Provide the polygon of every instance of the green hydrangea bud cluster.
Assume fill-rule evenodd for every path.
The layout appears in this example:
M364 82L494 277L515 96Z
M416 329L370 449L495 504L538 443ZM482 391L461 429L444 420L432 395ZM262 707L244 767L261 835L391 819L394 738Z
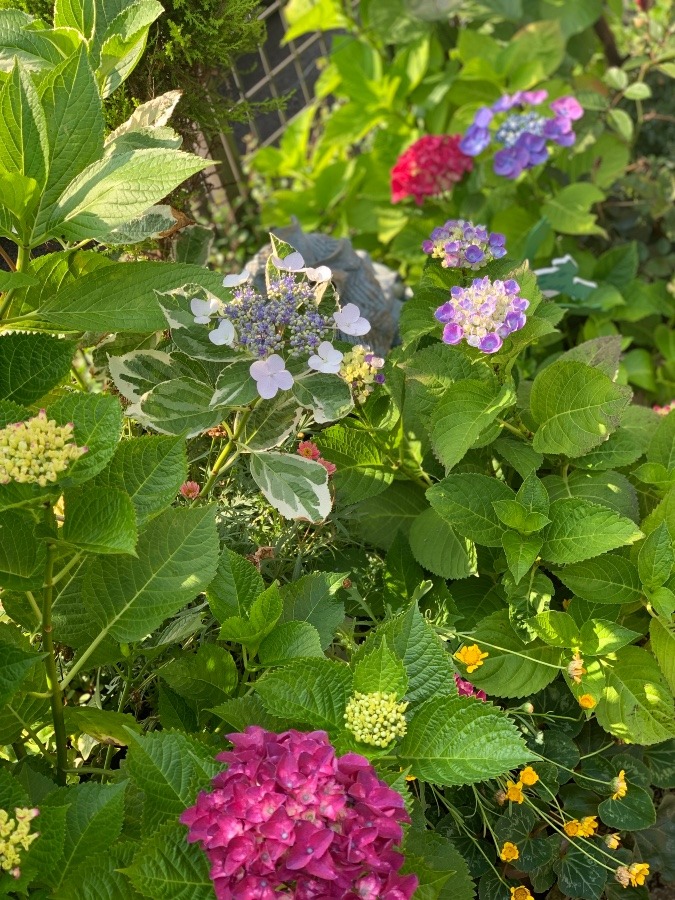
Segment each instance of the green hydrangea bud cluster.
M13 818L5 809L0 809L0 872L8 872L15 878L19 878L21 873L19 867L22 851L28 850L32 842L39 836L37 832L31 833L31 822L39 813L39 809L21 808L15 808Z
M408 702L397 702L396 694L377 691L370 693L355 692L348 702L344 716L347 729L352 732L359 742L373 746L386 747L394 740L405 735L407 728L404 713L408 706Z
M360 402L364 402L372 391L375 385L384 383L385 377L379 370L384 364L384 359L377 356L367 348L361 345L357 345L344 355L342 360L339 374L351 387L354 398Z
M6 484L11 481L22 483L37 483L41 488L56 480L59 474L65 470L70 463L87 452L88 447L78 447L73 441L73 424L57 425L55 421L47 418L45 410L40 410L38 415L26 421L10 424L0 430L0 484Z

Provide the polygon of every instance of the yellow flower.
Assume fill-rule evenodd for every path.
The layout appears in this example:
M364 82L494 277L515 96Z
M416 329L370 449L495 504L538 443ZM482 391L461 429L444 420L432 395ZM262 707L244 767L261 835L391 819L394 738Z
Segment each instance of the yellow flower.
M596 706L596 702L592 695L588 694L582 694L578 699L578 703L583 709L590 710Z
M519 779L523 784L527 786L531 786L535 784L539 780L539 776L536 772L531 766L528 766L522 770L519 775Z
M516 887L510 887L511 896L511 900L535 900L527 887L521 886Z
M573 819L563 824L563 828L565 832L569 837L573 837L582 836L582 824L578 819Z
M620 845L620 838L619 834L614 833L608 834L604 837L604 842L608 849L613 850L617 849Z
M593 836L598 827L597 816L589 816L583 818L580 823L579 835L582 837L589 837Z
M615 876L615 880L619 883L625 888L627 888L631 882L631 878L629 870L626 866L620 866L616 869Z
M454 654L454 658L466 665L468 674L474 672L477 668L483 664L483 660L489 656L488 652L482 653L478 645L474 644L466 647L463 647Z
M398 737L405 735L407 728L404 712L408 706L408 702L397 703L396 694L379 692L368 693L355 692L348 702L344 715L347 729L352 732L358 741L374 746L385 747Z
M524 803L524 796L522 790L523 785L521 781L515 783L509 779L506 784L506 798L510 801L520 804Z
M519 859L519 851L517 847L514 843L507 841L504 844L500 852L500 857L503 861L510 862Z
M635 863L628 866L628 871L632 887L644 885L645 881L649 874L650 870L649 864L643 863Z
M572 659L568 665L567 670L569 677L577 684L581 684L581 676L587 673L587 671L583 664L583 660L579 653L575 652Z
M621 800L627 793L628 788L625 776L625 770L620 770L620 771L617 777L613 779L610 786L613 792L612 796L612 800Z

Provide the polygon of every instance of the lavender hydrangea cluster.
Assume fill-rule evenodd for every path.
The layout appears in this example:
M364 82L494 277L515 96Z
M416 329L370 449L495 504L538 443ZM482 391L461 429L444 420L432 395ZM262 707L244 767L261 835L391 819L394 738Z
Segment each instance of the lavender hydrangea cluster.
M506 254L505 235L495 232L489 232L484 225L473 225L470 221L461 220L449 220L442 226L435 228L428 239L423 242L422 247L423 251L434 258L439 258L444 268L461 268L478 269L494 259L502 258Z
M278 900L281 896L304 900L409 900L418 885L418 877L398 875L405 858L394 849L403 837L401 823L410 821L401 796L378 778L370 762L354 752L338 758L324 731L305 733L292 730L278 735L252 725L242 734L227 735L234 748L216 757L229 767L214 778L212 792L200 792L195 805L184 812L180 821L189 827L188 842L200 842L211 863L211 877L218 900Z
M553 117L527 107L540 107L548 97L548 92L544 90L532 91L518 91L511 95L505 94L491 106L480 108L476 113L472 124L465 133L460 145L463 152L471 156L477 156L490 145L493 139L504 148L494 153L493 170L499 175L512 179L517 178L523 171L544 163L549 157L548 141L566 147L572 146L576 139L572 123L583 116L583 108L573 96L560 97L549 104ZM498 125L494 131L489 128L493 124ZM512 111L516 108L527 111Z
M526 321L524 313L530 303L519 295L520 285L514 280L492 281L487 277L474 279L469 287L452 287L450 293L452 298L435 311L435 318L444 325L443 341L448 344L457 344L462 341L487 353L494 353L501 348L504 338L523 327Z

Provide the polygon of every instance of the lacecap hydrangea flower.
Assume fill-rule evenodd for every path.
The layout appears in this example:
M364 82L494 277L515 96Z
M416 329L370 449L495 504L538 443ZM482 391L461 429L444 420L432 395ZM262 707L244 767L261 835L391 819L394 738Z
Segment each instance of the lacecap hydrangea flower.
M464 220L448 220L445 224L434 229L429 238L422 243L422 250L433 258L439 258L443 268L461 268L478 269L495 259L501 258L506 255L505 236L498 232L490 233L484 225L476 225Z
M414 198L417 205L421 205L426 197L439 196L453 188L473 166L472 158L460 149L461 135L427 135L420 138L399 157L391 172L392 203L396 203L410 196Z
M200 793L194 806L184 812L180 821L189 827L188 842L200 842L211 863L210 873L217 900L278 900L281 896L306 900L410 900L418 884L416 875L398 875L405 858L394 849L403 837L402 823L410 821L401 796L378 777L367 759L352 752L338 758L324 731L305 733L292 730L276 735L257 726L249 726L243 734L229 734L233 749L216 757L229 767L214 778L212 791Z
M526 322L525 311L530 303L519 295L520 285L514 280L492 281L487 277L475 279L467 288L456 286L450 290L451 299L436 309L435 318L444 325L442 340L448 344L457 344L462 341L487 353L493 353L499 350L508 335L523 328Z
M473 122L461 140L460 149L471 157L479 156L493 141L503 147L494 154L493 167L496 174L512 179L517 178L523 171L545 163L549 156L548 141L565 147L573 145L576 139L572 123L583 116L583 108L573 96L562 97L550 102L549 107L553 115L544 115L538 108L548 99L548 92L544 90L532 91L518 91L511 95L505 94L491 106L482 107L476 112Z
M351 732L359 742L373 746L386 747L396 739L405 735L407 726L404 714L408 706L407 702L397 702L396 694L377 691L369 693L355 692L347 704L344 716L347 730Z
M62 426L47 417L45 410L40 410L37 416L22 422L10 424L0 430L0 484L6 484L12 481L19 483L38 484L41 488L56 481L58 477L70 464L88 451L88 447L78 447L73 440L74 427L72 422Z
M350 385L354 399L364 403L376 384L383 384L385 380L384 374L379 371L384 364L384 359L373 354L368 348L357 344L353 349L345 354L340 367L340 376Z
M17 879L21 876L20 864L23 851L27 851L35 839L40 836L38 832L31 833L31 821L40 814L38 808L15 808L13 817L5 809L0 809L0 873L5 872Z

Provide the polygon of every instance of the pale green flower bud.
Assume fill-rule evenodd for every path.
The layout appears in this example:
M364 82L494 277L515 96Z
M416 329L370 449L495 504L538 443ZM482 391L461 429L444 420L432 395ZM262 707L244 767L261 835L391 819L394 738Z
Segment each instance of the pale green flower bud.
M344 716L347 729L362 743L385 748L394 740L405 735L407 728L404 713L408 706L408 702L398 702L394 693L379 692L365 693L355 692L348 702Z
M40 835L36 832L31 833L31 821L39 814L39 810L27 808L15 808L13 818L5 809L0 809L0 872L10 873L14 878L19 878L21 873L19 865L23 851L27 851L34 840Z
M75 460L87 452L88 447L78 447L73 440L73 424L57 425L55 421L48 419L44 410L40 410L38 415L24 422L10 424L0 430L0 484L6 484L12 481L19 483L32 483L44 487L56 481L58 476Z

